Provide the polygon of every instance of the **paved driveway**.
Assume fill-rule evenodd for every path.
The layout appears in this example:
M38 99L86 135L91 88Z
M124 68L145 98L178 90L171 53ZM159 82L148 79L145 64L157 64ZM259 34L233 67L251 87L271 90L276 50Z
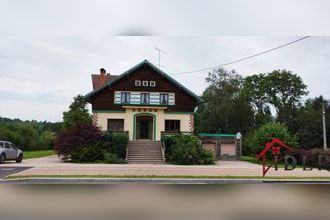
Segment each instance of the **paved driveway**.
M56 156L51 156L42 158L23 160L22 164L17 164L14 162L8 162L1 167L34 167L32 168L13 175L114 175L112 176L119 175L121 176L126 175L135 175L139 176L144 175L156 175L171 176L175 175L182 176L261 176L262 171L262 167L259 165L241 161L218 161L215 165L199 166L163 165L135 164L82 164L64 163ZM308 177L323 176L330 177L330 172L326 171L319 171L315 169L312 171L304 171L301 169L297 169L293 171L284 171L282 168L277 171L271 169L267 175L267 176Z
M28 166L20 167L16 166L12 167L7 166L3 167L0 166L0 179L15 173L18 173L31 168L33 167L26 167Z

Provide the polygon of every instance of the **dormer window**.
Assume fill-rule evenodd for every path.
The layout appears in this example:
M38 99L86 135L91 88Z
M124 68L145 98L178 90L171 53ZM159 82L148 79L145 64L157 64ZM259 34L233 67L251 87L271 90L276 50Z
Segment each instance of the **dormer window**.
M150 81L150 87L155 87L156 86L156 82L154 81Z
M143 81L142 83L143 87L148 87L149 83L148 81Z
M135 80L135 86L140 87L141 85L141 81L139 80Z

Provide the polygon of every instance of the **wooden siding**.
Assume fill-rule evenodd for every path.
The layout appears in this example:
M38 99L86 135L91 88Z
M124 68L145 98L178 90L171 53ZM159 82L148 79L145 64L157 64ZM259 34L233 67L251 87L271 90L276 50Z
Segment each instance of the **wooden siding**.
M110 109L113 110L120 110L124 104L115 104L119 101L120 103L120 96L117 92L115 96L115 91L125 91L148 92L157 93L162 92L171 93L175 93L175 96L170 94L169 99L170 104L175 102L175 106L168 106L167 112L193 112L198 103L196 99L168 80L164 77L155 72L155 71L146 65L139 68L134 72L122 79L115 83L111 88L107 88L102 91L91 98L92 108L94 110ZM140 87L135 86L135 80L148 81L156 81L156 87L145 87L141 85ZM136 101L138 100L137 96L134 96ZM114 99L116 96L116 100ZM131 97L132 100L132 94Z

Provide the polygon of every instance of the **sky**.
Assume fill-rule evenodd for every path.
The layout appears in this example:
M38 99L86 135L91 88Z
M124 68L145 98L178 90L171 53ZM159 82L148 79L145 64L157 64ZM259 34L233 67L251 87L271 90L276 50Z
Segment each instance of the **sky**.
M198 95L202 94L207 85L205 81L208 71L182 75L174 73L199 69L231 61L272 48L307 35L312 35L312 37L292 45L255 58L225 67L229 70L234 69L244 76L260 73L270 72L276 69L286 69L301 76L310 91L309 97L323 95L330 100L330 88L328 87L330 63L330 33L329 26L330 16L327 9L330 3L323 1L277 1L276 6L272 3L265 4L261 1L234 1L223 3L223 1L207 1L203 3L199 1L155 1L123 1L119 4L108 1L78 1L72 0L47 1L29 0L31 1L1 0L0 15L0 117L56 121L62 121L62 112L67 110L72 98L78 94L86 94L92 90L91 73L98 73L100 68L105 68L109 73L118 75L145 59L158 64L158 54L154 47L162 49L165 53L161 55L162 69Z

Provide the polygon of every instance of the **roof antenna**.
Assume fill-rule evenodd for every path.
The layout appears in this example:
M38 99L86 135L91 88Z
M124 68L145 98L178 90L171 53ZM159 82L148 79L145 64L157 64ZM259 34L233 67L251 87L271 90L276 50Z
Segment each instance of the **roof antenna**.
M161 68L160 59L160 57L161 53L166 54L165 51L164 51L160 49L155 46L154 49L158 51L158 64L159 70Z

